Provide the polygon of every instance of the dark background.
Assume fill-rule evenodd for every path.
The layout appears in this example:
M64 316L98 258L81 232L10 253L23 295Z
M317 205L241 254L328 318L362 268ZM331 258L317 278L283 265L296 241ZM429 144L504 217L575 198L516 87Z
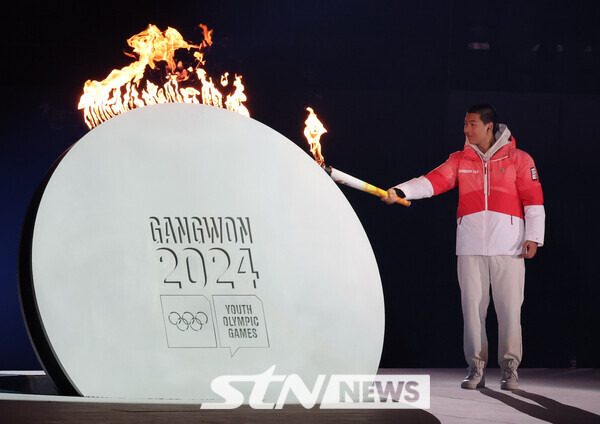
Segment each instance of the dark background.
M394 1L352 0L193 1L167 2L143 0L116 4L96 2L47 2L41 6L26 2L10 2L3 12L2 64L0 68L2 173L1 181L0 369L40 369L20 313L17 284L17 260L20 232L26 208L43 176L58 156L89 131L77 106L86 79L103 80L111 70L130 64L126 39L154 23L163 30L172 25L190 42L201 42L200 22L214 29L214 44L207 57L207 72L215 77L226 71L243 75L251 117L272 127L308 151L303 135L306 105L314 108L329 131L321 140L327 163L385 189L436 167L465 143L461 125L467 108L475 102L492 102L517 139L517 146L530 153L536 161L546 200L546 244L527 265L526 299L523 307L524 367L568 367L575 358L579 367L600 367L598 302L600 291L596 268L598 232L596 205L600 126L600 2L423 0ZM457 192L413 203L412 207L386 206L370 195L342 187L370 238L380 269L386 301L386 334L381 367L463 367L461 308L454 253ZM488 316L491 364L496 364L496 319L492 307ZM470 49L471 42L488 43L489 50Z

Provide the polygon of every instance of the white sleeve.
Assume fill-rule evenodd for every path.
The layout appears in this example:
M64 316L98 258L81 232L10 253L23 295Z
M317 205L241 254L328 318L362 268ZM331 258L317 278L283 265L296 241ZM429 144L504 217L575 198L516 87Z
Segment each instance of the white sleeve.
M412 179L406 182L399 184L394 187L403 191L405 195L407 200L413 200L432 197L434 193L433 187L430 181L424 176L420 176L420 177Z
M525 219L525 239L537 242L538 246L543 246L544 242L545 228L545 210L543 205L532 205L524 207Z

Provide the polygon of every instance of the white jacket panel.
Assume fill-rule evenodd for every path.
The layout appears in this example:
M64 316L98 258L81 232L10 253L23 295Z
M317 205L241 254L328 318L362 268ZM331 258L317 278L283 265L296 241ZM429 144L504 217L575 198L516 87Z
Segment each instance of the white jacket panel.
M525 224L523 219L501 213L487 210L463 216L457 220L456 255L481 255L488 256L505 255L514 256L522 254L522 249L526 240L525 233Z

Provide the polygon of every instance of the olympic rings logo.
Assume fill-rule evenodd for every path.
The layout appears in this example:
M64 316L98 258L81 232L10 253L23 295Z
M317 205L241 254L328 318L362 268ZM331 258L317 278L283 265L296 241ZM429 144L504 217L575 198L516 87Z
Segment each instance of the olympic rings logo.
M181 331L186 331L190 329L194 331L200 331L203 327L208 321L208 316L203 312L197 312L195 315L188 311L187 311L182 314L173 311L169 314L168 319L171 324L175 326Z

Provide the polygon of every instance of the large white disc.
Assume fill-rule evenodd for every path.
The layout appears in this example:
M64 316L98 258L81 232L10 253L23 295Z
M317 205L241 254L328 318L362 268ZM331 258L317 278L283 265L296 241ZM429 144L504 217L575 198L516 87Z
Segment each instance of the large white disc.
M215 377L228 374L261 374L275 364L275 374L298 374L308 385L320 374L374 374L378 367L383 344L384 308L381 283L374 254L358 218L338 187L314 161L291 141L257 121L220 109L201 105L171 104L139 108L118 116L90 131L66 153L49 176L34 218L31 240L24 236L22 251L30 254L31 275L21 272L23 304L30 332L46 368L62 387L70 385L81 395L120 398L216 399L209 385Z

